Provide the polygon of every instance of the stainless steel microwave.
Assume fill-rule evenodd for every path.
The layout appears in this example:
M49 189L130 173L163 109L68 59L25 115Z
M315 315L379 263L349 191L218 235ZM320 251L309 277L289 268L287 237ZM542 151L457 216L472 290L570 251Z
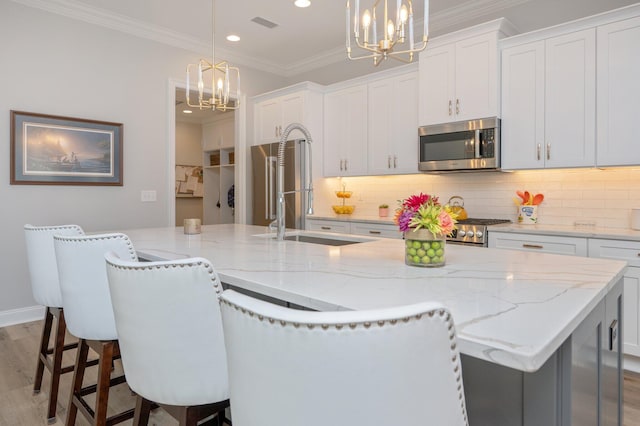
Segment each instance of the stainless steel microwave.
M494 117L480 119L419 127L419 170L429 172L495 170L500 168L500 119Z

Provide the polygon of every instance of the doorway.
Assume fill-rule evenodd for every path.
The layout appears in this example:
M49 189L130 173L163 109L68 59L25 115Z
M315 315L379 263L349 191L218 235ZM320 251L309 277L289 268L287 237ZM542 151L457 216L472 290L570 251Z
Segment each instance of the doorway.
M236 161L235 113L231 111L225 112L206 110L187 106L186 91L184 87L175 87L175 142L174 165L175 187L175 226L181 226L186 218L199 218L205 224L235 223L235 165ZM191 92L190 99L197 98L197 92Z

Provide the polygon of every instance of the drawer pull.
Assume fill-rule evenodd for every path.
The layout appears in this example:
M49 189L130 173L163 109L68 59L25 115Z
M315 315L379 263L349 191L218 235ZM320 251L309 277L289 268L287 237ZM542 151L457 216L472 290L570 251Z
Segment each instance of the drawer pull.
M324 230L331 230L331 227L327 226L321 226L321 229Z
M369 233L372 234L378 235L381 234L381 231L377 231L369 230Z
M522 246L523 248L538 249L542 249L545 248L541 245L527 244L523 244Z

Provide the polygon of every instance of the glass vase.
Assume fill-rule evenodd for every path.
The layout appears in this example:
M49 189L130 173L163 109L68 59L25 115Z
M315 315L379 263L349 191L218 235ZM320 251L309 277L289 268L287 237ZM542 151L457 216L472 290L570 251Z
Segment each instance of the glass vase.
M425 229L419 229L417 230L411 230L404 232L405 246L405 263L410 266L431 267L440 267L445 265L446 238L443 234L435 235Z

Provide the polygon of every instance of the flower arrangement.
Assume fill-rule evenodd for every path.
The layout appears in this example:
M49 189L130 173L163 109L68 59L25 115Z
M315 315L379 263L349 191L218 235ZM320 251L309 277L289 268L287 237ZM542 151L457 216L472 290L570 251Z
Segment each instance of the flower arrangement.
M400 206L396 211L394 220L402 232L424 228L434 235L450 235L455 228L457 214L452 211L448 205L443 205L439 203L438 198L427 194L420 193L419 195L413 195L401 201Z

